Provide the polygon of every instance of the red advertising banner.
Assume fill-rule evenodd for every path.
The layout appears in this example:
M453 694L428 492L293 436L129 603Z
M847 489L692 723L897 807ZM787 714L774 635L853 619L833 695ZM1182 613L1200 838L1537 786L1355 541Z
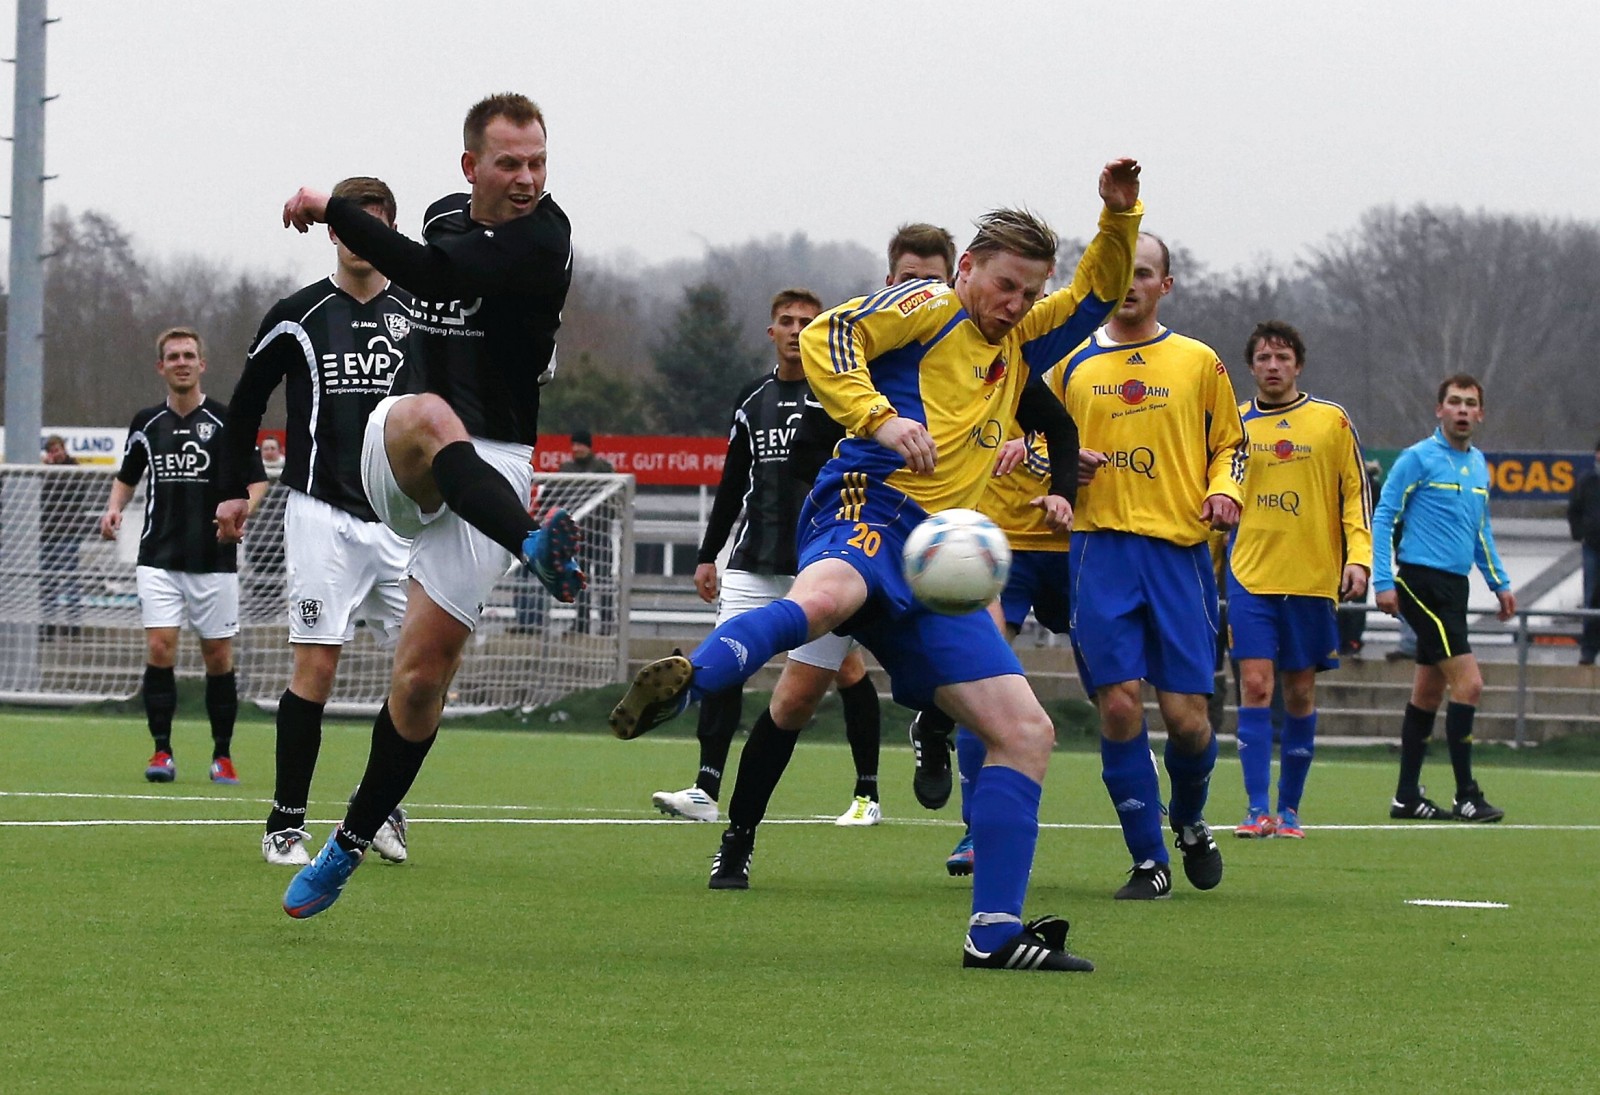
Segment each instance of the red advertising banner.
M593 447L596 454L611 463L617 473L633 474L640 485L715 486L720 480L727 449L726 437L684 437L641 435L611 435L595 434ZM571 444L569 435L540 435L533 464L538 472L557 472L561 464L571 458Z

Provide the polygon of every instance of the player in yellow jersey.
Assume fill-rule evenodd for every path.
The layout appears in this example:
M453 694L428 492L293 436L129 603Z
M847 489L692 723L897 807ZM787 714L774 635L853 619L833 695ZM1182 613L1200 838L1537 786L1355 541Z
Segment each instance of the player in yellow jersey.
M712 693L739 683L776 652L836 628L859 638L887 670L897 700L918 710L935 703L979 734L990 758L971 809L977 861L964 967L1084 972L1093 964L1066 952L1066 923L1058 918L1021 919L1037 839L1039 799L1054 737L1052 724L1023 678L1020 664L985 611L941 617L913 599L900 562L905 536L931 512L978 503L995 463L995 451L1016 423L1070 437L1072 452L1052 451L1057 467L1076 468L1076 436L1060 404L1037 384L1023 390L1033 363L1057 359L1091 331L1126 292L1139 219L1137 163L1117 159L1102 171L1098 186L1105 205L1098 230L1068 287L1044 297L1057 245L1055 234L1030 214L1002 209L980 219L978 234L960 258L954 288L927 281L891 287L823 313L801 336L802 358L814 393L830 415L851 433L819 476L800 518L800 572L788 597L719 625L689 658L672 657L645 666L611 716L614 733L632 738L680 712L693 692ZM729 829L713 866L713 880L747 884L754 836ZM1072 507L1054 489L1043 504L1056 526L1068 526Z
M856 764L858 783L852 807L834 823L844 826L877 824L883 815L876 790L881 731L875 718L849 718L850 710L870 700L874 717L877 711L877 692L851 639L831 635L790 652L772 694L771 704L753 722L740 759L726 817L731 828L753 834L765 817L770 800L792 757L799 730L809 725L821 700L838 677L847 715L847 738ZM955 242L946 230L927 224L905 224L897 230L888 247L889 270L884 285L893 286L929 279L948 284L955 267ZM845 433L807 391L803 416L789 455L790 484L803 499ZM816 657L817 649L825 650L841 642L850 654L841 667L822 664L836 659ZM873 783L864 787L863 774L871 772ZM714 889L729 879L713 879ZM708 701L701 702L702 721ZM856 723L870 723L863 731ZM846 688L845 679L856 681Z
M1031 610L1040 626L1056 634L1066 634L1069 624L1068 535L1051 526L1041 500L1052 490L1051 460L1041 437L1027 434L1008 443L978 509L1002 528L1013 554L1009 576L999 598L989 606L990 613L1009 641L1015 641ZM954 745L960 778L962 821L969 827L944 862L950 876L971 875L974 863L969 808L988 754L980 738L966 727L955 728ZM936 708L920 712L912 726L913 741L925 755L948 739L948 717ZM1079 483L1085 481L1081 464Z
M1358 437L1343 407L1302 393L1297 384L1305 364L1305 343L1297 330L1284 322L1259 323L1247 341L1246 356L1256 387L1255 398L1239 406L1249 446L1241 520L1229 546L1227 583L1230 654L1238 665L1241 695L1237 741L1249 812L1235 830L1236 837L1304 837L1298 811L1314 751L1316 673L1338 666L1337 598L1360 599L1366 590L1372 564L1371 497ZM1282 674L1285 708L1276 817L1267 810L1273 742L1270 708L1277 675Z
M1210 347L1164 328L1157 319L1160 302L1172 287L1169 251L1160 239L1146 233L1139 238L1132 286L1107 325L1053 369L1048 379L1079 427L1082 446L1105 453L1108 462L1080 493L1071 549L1072 637L1081 679L1099 709L1104 781L1117 811L1133 862L1130 881L1115 893L1118 899L1157 899L1171 894L1171 873L1160 829L1160 787L1144 720L1141 679L1152 682L1169 736L1164 758L1172 789L1168 815L1189 881L1200 890L1213 889L1222 879L1222 857L1202 814L1218 748L1207 717L1218 631L1217 589L1206 542L1209 530L1237 524L1245 458L1243 429L1226 369Z

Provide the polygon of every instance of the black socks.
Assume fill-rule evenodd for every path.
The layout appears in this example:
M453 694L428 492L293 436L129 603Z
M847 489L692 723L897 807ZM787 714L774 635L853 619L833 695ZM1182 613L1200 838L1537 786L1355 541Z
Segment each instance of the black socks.
M173 667L158 667L146 664L143 675L142 692L148 727L158 752L171 752L171 731L173 718L177 704L177 695Z
M846 734L851 750L856 772L856 783L853 795L879 801L878 778L881 744L881 713L876 687L869 674L853 685L839 688L844 714Z
M335 838L347 852L365 851L378 830L407 794L437 736L437 730L424 742L411 742L398 735L386 702L375 721L367 767Z
M776 726L771 717L770 710L764 710L753 725L742 753L728 816L731 827L752 833L765 815L770 799L792 756L799 734Z
M742 686L704 697L701 702L696 732L700 743L700 764L695 785L714 800L719 799L722 779L733 738L737 730L742 713Z
M229 757L238 708L236 673L231 670L224 674L206 677L205 703L214 743L213 760Z
M520 559L524 540L539 524L528 512L528 499L519 499L507 480L477 454L470 441L458 441L445 446L434 457L432 468L435 481L446 504L456 514Z
M1449 754L1456 780L1458 797L1474 785L1472 770L1472 732L1476 708L1472 705L1450 702L1446 707L1445 728Z
M1401 759L1399 779L1395 798L1403 803L1420 797L1419 781L1421 770L1436 717L1435 712L1425 710L1408 703L1403 718L1401 734Z
M276 776L273 808L266 825L267 832L304 828L309 790L320 750L324 705L306 700L286 689L281 698L276 721Z

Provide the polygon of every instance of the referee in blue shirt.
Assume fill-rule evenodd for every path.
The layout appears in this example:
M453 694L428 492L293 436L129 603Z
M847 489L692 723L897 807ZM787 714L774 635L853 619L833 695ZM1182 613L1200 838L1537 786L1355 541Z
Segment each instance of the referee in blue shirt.
M1436 413L1440 425L1431 436L1402 451L1385 483L1373 521L1374 561L1372 582L1377 608L1390 615L1402 615L1418 635L1416 672L1402 725L1401 768L1390 817L1427 820L1500 821L1505 812L1488 803L1471 773L1472 726L1484 683L1467 636L1468 575L1475 563L1499 601L1498 619L1507 621L1517 609L1510 581L1495 546L1489 523L1489 476L1486 460L1470 439L1484 418L1483 386L1471 376L1458 373L1440 383ZM1436 715L1447 685L1450 695L1445 721L1446 736L1457 785L1453 808L1447 811L1425 797L1418 780ZM1394 543L1397 522L1402 528L1398 548Z

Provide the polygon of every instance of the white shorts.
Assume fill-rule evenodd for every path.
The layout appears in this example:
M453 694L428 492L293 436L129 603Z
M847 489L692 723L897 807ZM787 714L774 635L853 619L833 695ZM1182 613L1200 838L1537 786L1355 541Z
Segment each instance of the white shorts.
M717 620L718 625L744 613L762 607L786 596L795 581L794 577L766 575L738 570L728 570L721 575ZM800 663L836 672L855 645L855 640L849 637L828 633L788 652L788 657Z
M366 522L320 499L292 489L287 500L284 517L290 642L339 646L353 639L358 620L364 620L382 642L396 640L406 604L405 571L411 545L380 522Z
M368 499L383 523L400 536L412 540L405 576L420 583L430 599L467 627L474 630L491 590L515 560L509 552L443 506L428 514L400 488L389 461L383 439L387 413L406 395L385 397L370 414L363 439L362 462L363 486ZM519 498L530 497L533 472L530 446L475 438L471 441L478 455L506 478Z
M239 632L239 586L237 573L190 573L140 565L136 567L136 583L140 606L142 627L147 628L180 628L187 624L203 639L231 638Z

